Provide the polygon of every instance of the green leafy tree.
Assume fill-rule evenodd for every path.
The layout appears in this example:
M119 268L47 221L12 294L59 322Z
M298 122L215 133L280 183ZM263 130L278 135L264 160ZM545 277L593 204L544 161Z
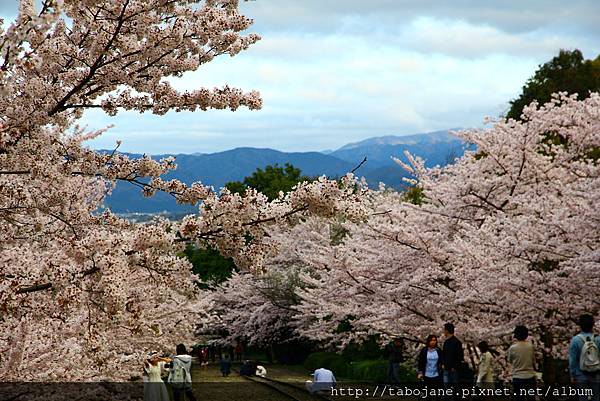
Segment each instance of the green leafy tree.
M233 271L238 269L231 258L226 258L221 255L219 251L211 248L202 249L190 244L186 248L183 253L188 260L192 263L192 269L193 273L197 274L204 283L201 287L208 288L213 285L221 283L230 278Z
M263 193L271 200L278 198L279 191L288 192L299 182L312 180L310 178L302 175L300 169L296 168L287 162L283 168L276 164L273 166L267 165L264 170L259 168L249 176L245 177L242 182L238 181L226 183L226 187L231 191L237 193L243 193L249 187L253 188ZM196 274L205 282L204 287L208 288L212 285L221 283L231 277L232 272L238 269L231 258L224 258L218 251L211 248L205 249L198 248L189 244L183 253L193 265L193 272Z
M407 189L404 194L404 200L415 205L419 205L423 204L424 199L423 189L420 187L416 186L412 186L408 188Z
M305 181L312 181L312 179L301 174L301 170L286 162L283 168L277 164L265 166L265 169L258 168L249 176L244 178L242 182L238 181L230 182L225 185L230 191L237 193L242 193L248 188L253 188L264 194L271 200L278 198L280 191L289 192L297 183Z
M600 55L594 60L585 60L580 50L560 50L559 54L551 60L540 66L533 76L524 85L520 96L510 102L511 107L506 116L517 120L521 119L522 109L536 99L540 105L551 100L551 94L562 91L572 94L577 93L580 100L589 97L589 92L600 92Z

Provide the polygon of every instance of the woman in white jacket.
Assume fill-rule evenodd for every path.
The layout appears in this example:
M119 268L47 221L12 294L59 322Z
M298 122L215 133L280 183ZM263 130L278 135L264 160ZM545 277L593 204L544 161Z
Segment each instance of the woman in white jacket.
M144 371L145 375L144 386L144 401L169 401L168 393L164 382L161 377L164 372L169 370L165 368L165 364L172 361L169 359L160 357L156 354L152 354L144 363Z
M478 369L477 379L476 386L484 388L494 388L493 365L493 355L497 353L491 349L486 341L482 341L477 345L481 353Z

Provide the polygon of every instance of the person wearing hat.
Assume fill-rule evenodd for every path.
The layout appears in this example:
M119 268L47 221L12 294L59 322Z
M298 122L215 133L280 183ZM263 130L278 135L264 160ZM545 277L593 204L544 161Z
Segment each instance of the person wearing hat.
M169 401L168 393L165 384L161 378L162 374L166 371L165 364L171 362L171 359L161 357L156 353L151 353L144 363L144 374L145 378L144 383L144 401Z

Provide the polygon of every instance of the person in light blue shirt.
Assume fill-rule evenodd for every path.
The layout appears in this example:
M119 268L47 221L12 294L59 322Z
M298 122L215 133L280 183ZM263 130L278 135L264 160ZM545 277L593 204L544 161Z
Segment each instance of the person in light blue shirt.
M591 399L596 401L600 400L599 394L600 390L600 371L592 372L585 372L580 369L580 362L581 352L584 345L585 341L593 341L600 351L600 336L594 336L593 332L594 320L593 316L589 314L582 314L579 319L579 324L581 332L573 337L570 343L569 350L569 370L571 378L571 382L576 385L579 391L591 389L593 394L591 398L584 394L579 393L581 401Z
M329 392L336 387L336 380L334 375L332 371L325 368L320 368L314 371L313 376L314 381L306 381L305 385L307 389L311 394L316 393L325 393Z
M429 335L426 340L426 346L421 349L418 356L417 363L418 379L423 380L429 389L440 389L443 387L442 374L442 352L438 346L438 340L436 335Z

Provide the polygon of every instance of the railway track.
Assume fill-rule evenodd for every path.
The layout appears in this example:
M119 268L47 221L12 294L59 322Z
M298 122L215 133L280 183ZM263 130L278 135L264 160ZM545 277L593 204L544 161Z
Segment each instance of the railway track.
M274 391L282 395L287 399L297 401L331 401L333 399L321 394L311 394L301 385L297 385L269 378L264 378L257 376L240 376L250 381L269 388Z

